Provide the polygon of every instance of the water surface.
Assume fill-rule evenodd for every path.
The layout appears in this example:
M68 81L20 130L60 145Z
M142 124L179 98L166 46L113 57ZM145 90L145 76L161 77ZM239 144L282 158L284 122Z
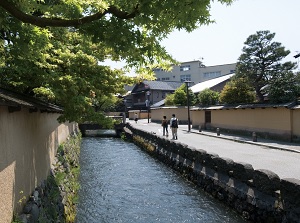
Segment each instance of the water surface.
M210 196L195 187L195 185L182 178L179 174L142 151L135 145L116 138L83 138L80 161L81 167L80 181L81 185L81 189L79 193L79 202L77 216L77 223L111 223L128 222L145 223L160 222L167 223L182 222L229 223L238 223L245 222L231 210Z

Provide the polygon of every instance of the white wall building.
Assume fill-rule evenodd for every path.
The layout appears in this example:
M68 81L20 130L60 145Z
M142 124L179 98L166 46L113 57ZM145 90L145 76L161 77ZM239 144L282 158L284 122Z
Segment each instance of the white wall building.
M230 74L235 72L236 67L236 63L220 65L210 66L204 66L202 62L198 60L194 60L196 61L184 62L183 62L179 65L174 65L172 70L168 72L165 71L161 69L155 69L154 71L158 82L159 81L174 81L179 82L190 81L196 84L205 81L225 75Z

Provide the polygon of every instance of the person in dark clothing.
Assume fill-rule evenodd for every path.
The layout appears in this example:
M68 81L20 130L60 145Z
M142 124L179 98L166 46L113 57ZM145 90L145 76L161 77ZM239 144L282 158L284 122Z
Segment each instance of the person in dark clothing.
M167 116L163 116L162 124L163 130L163 136L165 136L165 133L168 138L168 121L166 117Z

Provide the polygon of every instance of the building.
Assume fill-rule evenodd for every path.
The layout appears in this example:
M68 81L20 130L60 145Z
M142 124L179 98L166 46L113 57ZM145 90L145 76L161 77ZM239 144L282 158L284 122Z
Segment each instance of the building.
M199 83L195 85L190 88L191 89L193 93L197 94L206 89L210 89L214 91L221 92L226 84L235 74L236 73L231 73L233 74L229 74L225 75L215 78L205 81Z
M145 110L146 110L148 106L152 106L151 105L163 100L166 96L168 94L174 93L175 90L180 87L183 83L179 82L174 82L152 81L144 81L135 85L131 92L131 104L130 109Z
M197 60L193 61L187 62L183 62L179 65L174 65L172 70L170 71L163 71L165 70L159 68L154 70L155 76L156 74L157 81L172 81L179 82L190 81L196 84L202 82L228 74L234 73L236 68L236 63L220 65L210 66L205 66L201 61Z

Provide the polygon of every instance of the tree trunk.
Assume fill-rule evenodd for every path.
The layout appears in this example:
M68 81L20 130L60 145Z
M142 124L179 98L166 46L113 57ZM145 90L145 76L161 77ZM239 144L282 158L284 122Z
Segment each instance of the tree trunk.
M259 100L259 102L264 102L264 97L262 93L261 92L259 87L255 87L257 88L254 90L256 90L256 94Z

